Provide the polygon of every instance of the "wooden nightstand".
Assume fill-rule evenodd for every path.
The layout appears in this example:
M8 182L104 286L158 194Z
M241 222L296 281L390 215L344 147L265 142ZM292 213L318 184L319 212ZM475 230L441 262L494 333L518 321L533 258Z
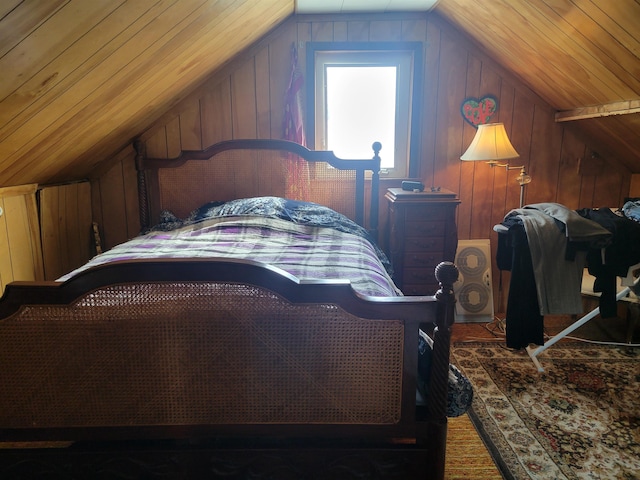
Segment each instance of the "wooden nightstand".
M389 188L385 194L388 204L387 252L394 269L393 279L405 295L433 295L438 287L434 274L435 267L442 261L454 261L457 247L457 230L455 220L456 207L460 202L455 193L444 189L434 192L427 190L423 192L404 191L400 188Z

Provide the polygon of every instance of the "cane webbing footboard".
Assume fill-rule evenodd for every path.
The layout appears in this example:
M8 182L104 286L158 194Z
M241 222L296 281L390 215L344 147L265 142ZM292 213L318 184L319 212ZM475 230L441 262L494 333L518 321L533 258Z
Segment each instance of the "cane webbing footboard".
M364 424L391 424L399 420L401 411L404 327L400 320L369 320L356 317L333 305L293 304L264 288L232 283L188 282L127 284L98 289L72 305L28 306L2 322L0 383L5 389L0 397L0 424L5 428L100 426L303 423Z

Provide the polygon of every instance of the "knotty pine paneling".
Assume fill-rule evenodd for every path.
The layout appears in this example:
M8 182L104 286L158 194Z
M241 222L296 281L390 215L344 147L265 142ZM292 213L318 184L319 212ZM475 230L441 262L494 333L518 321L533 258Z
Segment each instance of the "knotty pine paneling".
M293 43L298 47L299 61L304 62L306 41L422 41L424 45L424 88L418 120L421 126L419 148L421 155L420 178L428 186L438 186L458 192L461 200L457 215L459 239L490 238L494 260L498 237L492 228L510 210L519 206L520 189L515 179L520 171L489 167L485 164L460 162L459 158L472 140L475 129L464 121L459 106L467 96L496 95L500 106L495 120L503 122L520 157L512 164L525 165L533 180L525 189L525 203L560 202L571 208L618 206L630 190L630 173L618 164L606 165L597 173L581 167L590 162L592 151L586 140L574 133L568 123L555 123L553 109L519 80L490 58L463 34L438 15L425 14L349 15L294 16L257 44L239 55L142 135L150 156L170 157L182 148L205 147L223 139L247 137L281 137L283 99L289 77L290 48ZM121 219L132 215L131 202L136 200L132 191L133 157L122 157L117 167L99 180L101 194L93 200L110 201L109 208L101 207L106 246L133 233ZM506 305L506 293L498 290L500 273L493 261L495 305ZM386 206L381 199L380 228L384 230L386 223ZM503 273L503 285L507 285L508 273ZM385 181L384 186L398 186L392 181Z
M6 285L13 281L43 280L44 278L36 196L37 184L0 188L0 253L0 296L4 291Z

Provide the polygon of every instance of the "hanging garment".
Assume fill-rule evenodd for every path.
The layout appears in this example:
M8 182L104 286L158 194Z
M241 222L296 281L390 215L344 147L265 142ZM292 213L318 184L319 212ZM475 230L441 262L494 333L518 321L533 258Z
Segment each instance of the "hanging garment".
M604 251L604 257L596 251L589 251L587 259L589 273L596 278L593 288L594 292L601 293L599 304L602 318L615 317L617 314L616 295L617 291L616 276L626 277L630 267L640 262L640 223L615 213L608 208L592 209L584 209L577 210L578 214L599 224L612 234L611 241Z
M525 348L531 343L539 345L544 344L544 335L543 317L539 312L535 278L527 237L521 219L514 217L505 220L502 225L508 228L498 235L497 263L499 270L511 271L506 316L506 344L508 348L519 349Z
M587 251L592 249L599 250L611 242L612 233L595 222L581 216L575 211L557 203L537 203L512 211L509 215L516 215L522 219L530 249L536 283L536 288L541 315L556 314L582 314L581 284L583 271L586 263Z
M543 317L547 314L582 314L581 283L588 249L600 249L610 241L611 233L596 223L559 204L551 203L540 203L526 206L508 213L501 225L507 228L499 236L497 266L502 270L511 270L511 277L506 315L507 347L519 349L532 344L543 345Z

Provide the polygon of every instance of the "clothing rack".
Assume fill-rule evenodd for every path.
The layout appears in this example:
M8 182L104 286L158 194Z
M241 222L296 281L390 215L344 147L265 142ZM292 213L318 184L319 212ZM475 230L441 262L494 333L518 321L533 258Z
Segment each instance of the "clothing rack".
M527 346L526 350L538 371L542 373L544 369L537 357L547 349L571 333L597 316L600 312L600 308L597 307L563 330L544 343L544 345L535 347ZM638 285L640 281L640 276L631 281L631 284L619 291L616 295L616 302L628 296L632 289ZM633 279L632 272L640 268L640 263L629 268L629 272L626 278Z

